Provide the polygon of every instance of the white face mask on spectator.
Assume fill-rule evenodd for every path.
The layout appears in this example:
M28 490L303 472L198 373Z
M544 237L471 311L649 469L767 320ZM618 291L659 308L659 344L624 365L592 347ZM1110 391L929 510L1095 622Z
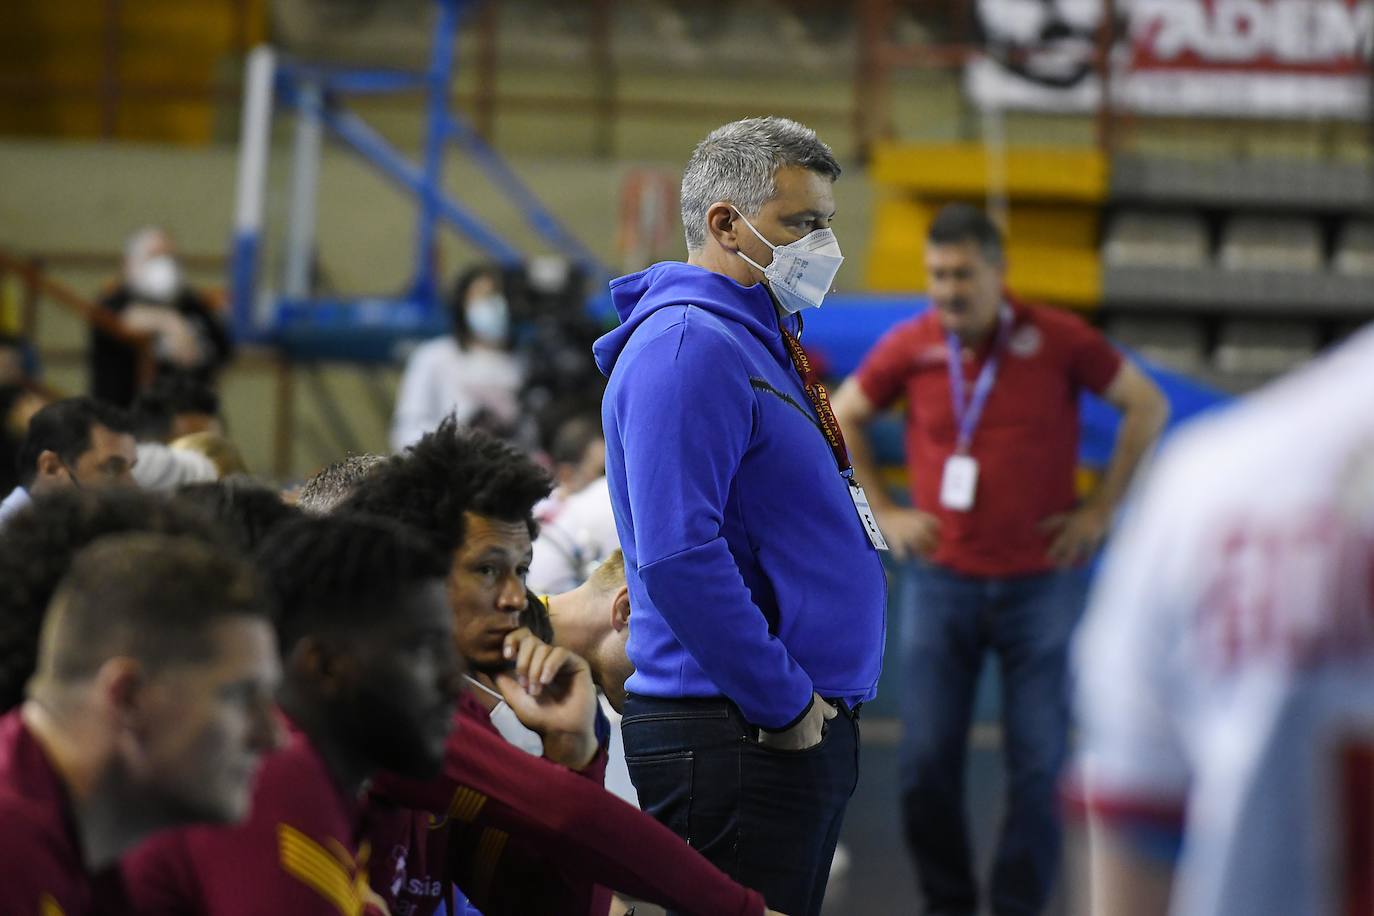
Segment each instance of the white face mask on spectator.
M468 303L466 307L467 324L475 339L483 343L494 345L502 345L506 343L509 335L509 309L505 297L499 294L492 294L477 298Z
M164 254L150 257L135 266L128 280L130 289L136 298L147 302L165 303L170 302L181 288L181 279L179 266L174 257Z

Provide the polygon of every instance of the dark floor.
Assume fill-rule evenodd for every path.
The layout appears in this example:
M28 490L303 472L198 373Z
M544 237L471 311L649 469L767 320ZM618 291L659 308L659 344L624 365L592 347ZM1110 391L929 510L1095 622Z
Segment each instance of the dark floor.
M883 916L920 913L920 897L904 848L898 812L899 796L897 773L896 723L888 719L866 723L859 785L848 811L841 841L848 850L849 868L831 881L823 913L827 916ZM995 729L977 728L970 752L968 787L971 824L981 875L987 875L1001 815L1004 774ZM1054 900L1046 916L1064 916L1068 912L1061 898Z

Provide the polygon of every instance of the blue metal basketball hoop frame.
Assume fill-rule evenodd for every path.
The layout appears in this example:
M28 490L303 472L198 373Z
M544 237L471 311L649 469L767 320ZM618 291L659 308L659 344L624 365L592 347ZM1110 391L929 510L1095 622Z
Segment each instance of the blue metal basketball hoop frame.
M395 341L441 334L447 327L435 254L438 230L445 223L503 267L514 267L526 260L519 250L443 189L443 159L450 142L462 150L521 213L528 225L557 252L582 267L591 278L610 277L610 270L551 213L506 163L450 105L450 89L456 61L457 33L465 14L483 0L437 0L438 15L428 68L422 72L331 67L278 58L270 48L254 49L248 63L240 151L237 206L231 256L231 302L234 330L239 339L275 343L293 355L372 361L391 359ZM320 148L326 130L353 149L418 203L413 276L406 290L397 295L342 299L314 299L310 285L315 245L315 210ZM259 293L264 231L262 216L273 101L296 114L296 129L282 292ZM421 163L407 158L342 102L342 97L418 91L426 93L426 133Z

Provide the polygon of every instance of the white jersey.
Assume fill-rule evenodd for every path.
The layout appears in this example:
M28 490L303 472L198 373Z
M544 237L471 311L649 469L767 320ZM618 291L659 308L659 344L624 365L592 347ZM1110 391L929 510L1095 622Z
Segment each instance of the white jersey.
M1245 916L1374 913L1374 329L1368 329L1327 358L1179 434L1159 457L1108 555L1075 646L1081 755L1076 777L1087 804L1105 815L1176 810L1183 818L1185 842L1175 877L1172 913Z

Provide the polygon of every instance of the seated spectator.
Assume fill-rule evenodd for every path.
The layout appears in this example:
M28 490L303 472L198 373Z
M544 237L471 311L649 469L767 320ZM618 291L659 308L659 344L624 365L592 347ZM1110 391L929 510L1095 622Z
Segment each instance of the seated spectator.
M159 492L171 492L182 485L216 480L220 475L214 463L205 455L170 445L171 440L192 430L220 430L218 395L204 384L185 376L168 376L158 380L147 390L138 395L130 411L137 440L138 460L134 469L134 479L141 488Z
M455 418L446 419L434 433L426 435L393 464L378 470L362 483L344 508L397 519L429 534L439 548L454 558L449 593L459 651L473 674L465 708L485 727L494 728L490 715L501 704L515 705L498 689L497 676L509 666L504 651L506 637L521 627L520 616L528 605L524 581L535 524L531 509L550 491L549 475L513 447L476 431L459 431ZM588 675L580 708L564 707L552 718L542 708L531 713L538 719L522 723L544 741L543 754L558 763L582 771L597 757L592 686Z
M223 434L224 430L219 396L212 387L192 377L184 375L174 375L157 379L150 387L137 396L130 410L136 425L136 434L140 441L153 441L166 443L188 435L205 432Z
M359 483L377 468L385 464L389 459L380 455L365 454L349 456L322 469L302 485L296 498L296 505L307 514L320 516L329 514L352 494Z
M19 456L19 484L0 505L0 529L37 496L73 487L95 489L110 486L128 486L134 483L131 472L136 462L136 447L131 424L123 412L89 398L78 397L56 401L40 409L31 418Z
M542 524L569 498L605 474L605 447L599 413L589 413L570 417L559 424L548 446L548 456L552 464L555 487L552 495L537 508L536 516Z
M117 858L154 831L196 822L233 822L247 815L251 787L260 759L278 740L272 696L280 674L274 637L259 584L246 564L200 542L153 534L123 534L105 539L79 554L53 599L43 629L40 662L23 706L0 719L0 880L6 912L76 916L106 911L117 894Z
M152 337L157 377L183 374L208 385L232 354L232 343L208 299L185 283L176 255L175 245L167 231L150 226L135 233L126 243L123 273L116 287L100 299L99 306L115 315L127 331ZM139 391L137 353L125 343L93 327L91 341L91 392L94 397L122 407L130 407Z
M559 428L550 449L559 486L553 496L540 506L541 531L534 544L529 579L531 588L544 593L558 593L573 590L584 582L592 569L608 558L619 545L605 472L605 446L598 417L574 417Z
M368 845L360 840L363 812L359 800L366 784L381 768L423 779L437 772L452 723L461 667L453 647L453 627L444 585L449 563L416 535L385 518L341 517L299 519L273 533L256 557L278 606L278 636L286 665L278 702L289 732L286 747L265 760L255 787L250 818L231 828L198 828L162 834L130 853L122 866L135 912L198 914L289 914L302 916L364 913L374 901L367 889Z
M246 463L234 442L221 434L207 430L188 434L172 441L170 447L173 451L189 453L203 457L210 461L214 467L217 479L227 478L250 473Z
M0 713L6 712L23 701L25 685L36 669L39 635L45 612L54 592L78 551L100 538L122 533L147 532L203 541L220 552L233 552L227 539L205 514L194 508L130 488L113 491L92 492L74 489L39 497L35 511L22 513L0 532Z
M399 389L391 433L391 448L398 453L438 426L451 413L464 426L512 427L519 418L519 394L525 370L511 350L511 320L500 269L494 265L480 265L469 269L459 276L450 299L452 334L423 343L410 354Z
M584 658L590 667L592 678L617 713L621 711L625 697L625 682L634 671L625 650L629 634L630 608L628 587L626 583L623 554L617 549L609 558L594 570L588 580L574 590L562 594L549 596L547 600L548 616L553 632L553 642Z
M212 482L192 484L180 488L175 495L176 501L195 506L219 523L221 528L245 554L251 555L270 534L280 526L302 516L299 509L285 503L275 490L250 478L237 477Z
M8 494L21 483L18 471L20 450L31 416L48 403L49 399L21 383L0 383L0 493Z
M602 712L606 715L609 735L604 786L608 790L638 808L638 795L629 775L620 728L620 717L626 696L625 683L634 670L626 651L630 617L629 593L625 573L623 553L618 549L593 571L587 581L572 591L548 597L548 614L553 635L550 641L586 659L594 681L602 693Z
M30 366L31 349L23 338L0 331L0 386L20 385L31 377Z

